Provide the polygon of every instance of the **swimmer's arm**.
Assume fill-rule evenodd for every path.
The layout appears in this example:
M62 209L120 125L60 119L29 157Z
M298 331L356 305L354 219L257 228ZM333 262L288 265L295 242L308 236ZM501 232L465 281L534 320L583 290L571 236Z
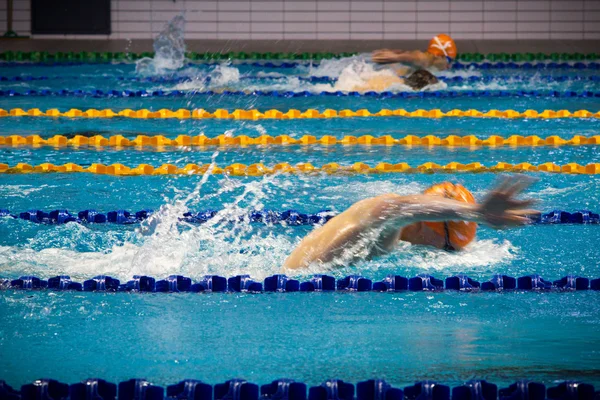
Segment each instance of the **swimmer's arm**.
M402 63L408 64L422 68L427 68L431 66L435 57L427 53L419 51L412 51L392 50L384 49L380 50L374 51L372 55L372 61L379 64Z
M460 220L486 224L497 229L501 229L530 223L527 216L535 213L538 211L526 209L534 202L530 200L519 200L515 197L531 184L531 180L521 178L517 179L511 179L507 178L495 188L491 190L480 204L471 204L441 197L425 195L402 196L396 195L388 195L380 196L374 204L370 214L371 223L387 227L400 228L408 224L423 221L437 221Z
M422 221L428 221L432 222L439 221L459 220L476 222L478 223L483 221L476 204L470 204L440 197L436 197L428 195L419 195L403 196L391 194L378 197L378 201L374 202L373 207L370 211L369 216L370 223L374 226L385 226L386 228L399 229L406 225Z
M346 247L350 246L358 240L363 230L359 225L355 224L351 221L345 220L345 215L342 213L314 231L302 240L300 244L296 247L285 261L283 266L283 270L292 270L306 268L312 264L320 264L329 263L341 257L343 252Z

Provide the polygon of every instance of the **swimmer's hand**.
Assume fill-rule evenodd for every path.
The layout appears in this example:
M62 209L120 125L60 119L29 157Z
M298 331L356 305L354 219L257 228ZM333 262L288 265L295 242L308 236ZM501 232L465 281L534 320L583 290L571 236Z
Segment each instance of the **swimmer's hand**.
M526 216L538 213L540 211L526 209L536 202L533 200L522 200L516 199L516 196L533 183L533 179L522 176L523 177L506 177L492 190L487 194L482 203L480 203L477 211L481 217L481 221L493 228L497 229L501 229L528 224L531 220Z

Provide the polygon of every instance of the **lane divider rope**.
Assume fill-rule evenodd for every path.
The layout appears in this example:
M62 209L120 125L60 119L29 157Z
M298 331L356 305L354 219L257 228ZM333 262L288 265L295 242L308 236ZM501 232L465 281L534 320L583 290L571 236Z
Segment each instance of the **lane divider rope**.
M11 90L0 90L0 97L81 97L104 98L141 97L143 98L186 97L201 95L206 96L220 95L227 96L278 97L290 98L295 97L368 97L380 99L405 98L453 98L472 97L477 98L518 97L541 98L600 98L600 92L584 91L578 92L574 91L524 90L464 90L458 91L454 90L432 91L404 91L398 92L386 91L380 92L370 91L366 92L346 91L322 91L318 92L302 91L270 91L256 90L252 91L242 90L237 91L225 90L212 90L200 91L188 90L184 91L178 90L170 90L166 91L160 90L104 90L95 89L85 90L77 89L73 90L64 89L55 91L47 90L29 90L22 92Z
M291 109L286 112L272 109L263 113L257 110L245 110L237 109L231 113L225 109L217 109L213 114L203 109L180 109L176 110L162 109L155 111L144 109L137 110L127 109L116 112L110 109L99 110L95 109L82 110L78 109L73 109L63 112L56 108L43 111L38 108L26 110L18 108L8 110L0 109L0 117L58 117L81 118L106 118L121 117L139 119L207 119L211 118L222 119L249 120L276 119L348 118L353 117L406 117L429 118L458 117L493 118L537 118L541 119L560 118L600 118L600 111L594 113L587 110L580 110L572 112L567 110L545 110L541 112L534 110L527 110L523 112L512 110L491 110L484 112L477 110L460 110L456 109L445 112L439 109L409 111L402 109L391 110L386 108L374 113L366 109L362 109L354 111L347 109L338 111L331 109L327 109L322 112L315 109L310 109L303 111Z
M444 137L433 135L421 137L413 135L397 138L387 135L378 137L370 135L356 136L347 135L340 138L330 135L318 137L310 135L305 135L299 138L294 138L288 135L280 135L276 136L264 135L253 137L244 135L234 136L220 135L210 138L203 135L194 136L180 135L173 139L160 135L149 136L139 135L133 139L129 139L120 134L107 137L100 135L89 136L77 135L69 138L63 135L55 135L46 139L38 135L23 136L19 135L0 136L0 146L27 146L80 147L84 146L120 148L129 147L184 147L193 146L202 147L215 146L234 147L257 146L280 146L293 145L312 146L321 145L325 146L338 145L351 146L355 145L370 146L418 146L469 147L484 146L491 147L510 146L515 147L600 145L600 134L589 137L578 135L569 138L565 138L555 135L544 138L534 135L528 136L512 135L507 138L495 135L484 138L480 138L474 135L461 136L451 135Z
M59 209L48 212L36 209L32 209L16 214L12 214L6 209L0 209L0 218L7 218L20 219L35 223L54 225L59 225L72 222L86 224L96 224L111 223L123 225L137 224L149 218L155 211L146 209L135 212L130 212L126 210L115 210L104 213L91 209L84 210L74 214L65 209ZM271 210L253 211L234 220L221 214L216 210L206 210L199 212L185 212L179 219L184 222L195 224L202 224L216 217L229 222L242 221L270 224L283 224L291 226L314 225L324 224L337 214L330 210L322 210L316 213L302 213L295 210L277 211ZM533 224L551 225L560 224L600 224L600 214L585 210L570 212L559 210L554 210L549 212L527 216Z
M44 76L22 75L20 76L0 76L0 81L17 82L24 82L46 80L87 80L91 79L98 80L110 80L149 83L180 83L193 81L196 82L208 83L212 81L211 76L195 76L191 75L177 76L150 76L146 77L134 76L115 76L105 75L101 76L89 75L62 75ZM331 83L338 79L326 76L300 76L290 75L269 76L250 75L240 76L240 80L280 80L290 78L317 83Z
M600 63L594 62L564 62L560 63L554 62L526 62L522 63L508 62L502 62L462 63L457 61L452 64L452 70L558 70L600 70ZM231 61L213 62L209 62L198 61L186 63L185 67L215 66L219 65L248 66L266 68L287 68L287 69L300 67L315 66L320 64L320 60L312 60L301 62L256 62L241 61L229 60ZM0 61L0 66L4 68L11 67L15 68L30 67L47 67L58 66L65 67L69 66L98 65L133 65L132 62L113 61L108 60L97 62L67 61L29 62Z
M120 76L62 75L44 76L24 75L17 76L0 76L0 81L15 82L23 82L47 80L87 80L91 78L95 79L152 83L180 83L192 81L198 81L208 83L212 80L210 76L152 76L148 77L128 76ZM459 76L450 77L442 76L437 77L440 80L449 83L476 82L484 82L486 83L500 81L523 82L537 81L552 82L600 82L600 75L581 76L579 75L547 75L537 76L505 75L486 75L484 76L469 76L465 77ZM306 81L314 83L333 83L337 81L337 77L323 76L300 76L291 75L268 76L248 75L239 77L242 80L274 80L297 79L301 81Z
M378 399L395 400L429 399L442 400L508 400L517 399L540 400L593 400L600 392L594 393L594 386L574 380L555 382L556 386L547 388L544 384L529 380L522 380L499 390L497 385L483 380L470 380L459 386L450 387L431 380L422 381L403 388L394 387L382 379L372 379L360 382L355 385L338 379L328 379L319 386L311 386L289 378L279 379L260 386L245 379L232 379L225 382L212 385L196 379L186 379L166 387L166 397L164 387L152 383L144 379L132 379L115 384L102 379L93 378L69 385L52 379L39 379L20 387L20 392L12 388L5 382L0 380L0 389L7 400L25 399L68 398L72 400L87 400L91 398L100 398L104 400L151 400L174 399L217 400L343 400L374 400Z
M323 275L315 275L307 281L302 282L289 278L282 273L265 278L263 282L252 279L249 275L239 275L228 278L216 275L208 275L194 282L191 278L180 275L171 275L161 280L153 277L135 275L128 283L121 284L120 280L106 275L98 275L81 283L74 281L67 275L56 276L45 280L36 276L28 275L15 279L0 279L0 289L39 289L87 291L168 292L302 292L320 292L325 291L354 292L380 291L378 292L455 290L467 292L515 290L530 291L551 291L600 290L600 279L591 279L575 275L568 275L559 280L549 281L536 274L516 278L501 274L494 275L489 281L481 283L463 274L448 277L442 280L427 274L421 274L410 278L391 274L381 281L374 281L359 275L350 275L337 280L333 276Z
M341 165L335 162L328 163L319 167L309 163L299 163L294 166L285 162L268 167L260 163L248 165L236 163L224 167L208 164L187 164L183 169L171 164L164 164L156 168L148 164L140 164L134 168L118 163L110 165L94 163L87 167L72 163L61 165L46 163L33 166L26 163L19 163L11 167L7 164L0 163L0 174L45 173L88 173L104 175L130 176L149 175L195 175L209 173L216 175L243 176L260 176L284 173L289 174L313 174L322 173L342 175L347 174L416 173L463 173L502 172L541 172L571 174L586 174L591 175L600 174L600 163L590 163L584 166L577 163L569 163L561 165L550 162L535 165L527 162L516 164L500 162L493 166L485 166L478 162L465 164L454 162L443 165L432 162L427 162L414 167L405 162L395 163L380 162L374 167L362 162L357 162L349 166Z

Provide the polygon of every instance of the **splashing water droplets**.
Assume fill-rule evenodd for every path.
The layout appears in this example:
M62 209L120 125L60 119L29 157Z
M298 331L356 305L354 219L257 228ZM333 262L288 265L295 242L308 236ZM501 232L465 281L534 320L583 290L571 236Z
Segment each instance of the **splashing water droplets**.
M185 31L185 19L183 15L178 15L169 22L155 40L153 45L155 52L154 58L143 58L136 63L136 73L143 75L159 75L164 73L181 69L185 63L185 57L186 47L184 39Z

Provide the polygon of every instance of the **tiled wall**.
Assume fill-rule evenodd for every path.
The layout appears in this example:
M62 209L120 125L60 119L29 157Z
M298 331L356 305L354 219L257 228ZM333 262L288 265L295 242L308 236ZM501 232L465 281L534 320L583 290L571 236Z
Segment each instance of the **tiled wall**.
M187 22L186 39L318 39L335 40L429 39L433 34L448 33L458 39L600 39L600 0L467 0L459 1L421 0L415 1L393 0L261 0L111 0L112 14L112 34L108 37L122 39L153 38L170 18L184 10ZM30 0L14 0L13 28L20 34L30 34ZM0 0L0 32L6 29L6 0ZM99 38L99 36L78 36L73 38ZM38 38L58 36L38 35Z

